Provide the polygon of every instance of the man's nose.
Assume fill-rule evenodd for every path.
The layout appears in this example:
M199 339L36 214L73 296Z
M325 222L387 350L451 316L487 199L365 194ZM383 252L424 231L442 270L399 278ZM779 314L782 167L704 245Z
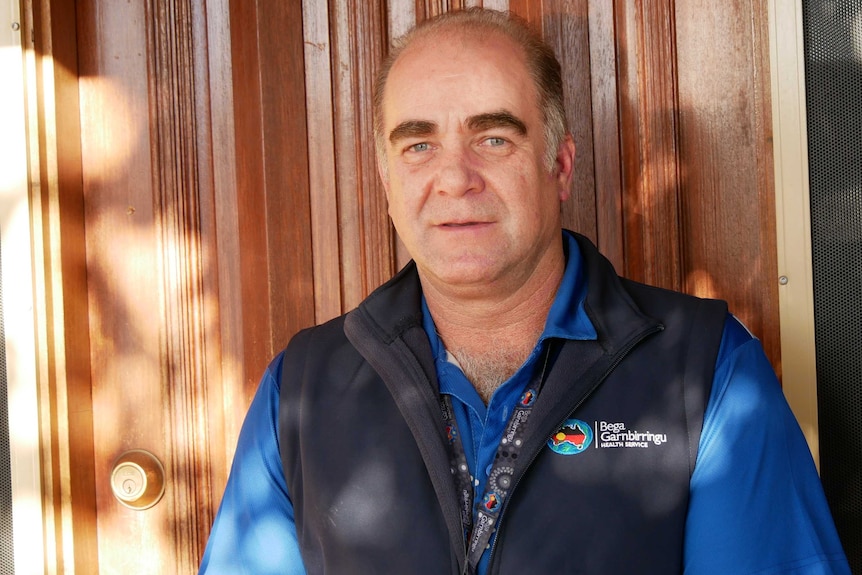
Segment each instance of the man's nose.
M458 148L447 152L440 159L439 169L437 181L437 193L459 197L482 189L483 181L478 170L477 160L469 149Z

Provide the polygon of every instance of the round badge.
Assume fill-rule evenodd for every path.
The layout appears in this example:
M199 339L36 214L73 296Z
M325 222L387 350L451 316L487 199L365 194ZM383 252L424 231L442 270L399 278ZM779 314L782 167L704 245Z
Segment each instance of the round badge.
M563 426L552 435L548 442L548 446L556 453L563 455L573 455L581 453L587 449L593 441L594 435L592 428L584 421L576 419L568 419Z

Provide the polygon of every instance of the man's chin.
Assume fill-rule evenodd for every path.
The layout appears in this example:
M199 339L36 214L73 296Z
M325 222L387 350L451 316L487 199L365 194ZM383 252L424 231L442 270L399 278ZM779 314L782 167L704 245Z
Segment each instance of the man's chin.
M458 261L442 262L429 268L423 269L420 265L420 274L428 278L441 288L445 287L450 289L467 290L479 289L484 290L493 285L500 277L499 263L490 261L473 259L469 261Z

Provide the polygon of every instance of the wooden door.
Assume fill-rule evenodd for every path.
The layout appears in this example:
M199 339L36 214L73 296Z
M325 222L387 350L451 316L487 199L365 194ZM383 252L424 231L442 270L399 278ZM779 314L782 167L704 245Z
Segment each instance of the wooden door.
M241 309L230 306L241 288L235 267L251 259L243 274L267 265L267 255L252 245L247 258L237 253L237 189L231 175L237 171L223 123L226 101L219 85L210 96L210 81L231 83L227 4L198 2L47 1L26 3L24 22L32 43L27 58L34 242L41 264L36 271L40 357L39 371L47 573L194 573L226 478L231 449L250 386L242 357L233 354L243 345L256 349L251 357L266 357L274 351L268 318L281 319L268 303L269 278L249 276L247 296L255 308L245 321L267 318L249 327L245 344ZM154 506L143 510L128 508L113 494L111 476L118 457L135 449L152 453L165 471L165 494ZM244 225L264 229L265 208ZM227 265L219 267L220 252L226 254ZM220 238L215 229L220 226L227 230ZM221 320L223 301L228 321Z
M432 14L482 2L394 0L269 1L265 0L31 0L25 3L30 150L39 340L39 379L48 573L194 573L225 482L239 425L263 367L297 330L347 311L407 260L388 221L372 155L370 101L372 80L390 38ZM514 10L539 27L560 56L565 72L569 117L579 151L574 199L564 209L565 224L593 238L623 273L632 278L703 295L724 297L763 340L771 359L778 361L775 261L765 7L759 2L558 0L484 0L485 7ZM112 493L110 478L117 457L139 448L154 454L164 467L167 488L159 503L143 511L124 507Z
M194 14L166 12L190 7L144 3L36 2L26 5L33 46L29 112L40 139L32 178L40 186L34 202L36 235L44 264L39 271L42 361L40 371L47 546L46 571L52 573L192 573L213 507L198 496L209 491L211 460L208 441L212 395L202 384L219 371L217 341L209 341L215 319L207 305L212 276L205 250L207 176L202 160L209 152L198 144L200 115L187 78L195 76L195 49L188 34L174 34L178 22L193 22ZM128 509L113 496L110 480L115 459L133 448L154 453L166 471L167 494L146 512Z

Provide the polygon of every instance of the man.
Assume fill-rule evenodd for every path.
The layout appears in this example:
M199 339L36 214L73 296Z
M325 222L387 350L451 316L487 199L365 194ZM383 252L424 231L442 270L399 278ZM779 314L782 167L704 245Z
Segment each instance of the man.
M446 15L423 24L395 46L378 82L375 102L378 163L394 224L414 261L348 315L300 333L268 369L244 425L227 488L200 573L391 573L395 574L490 573L725 573L849 573L807 448L760 346L718 302L698 299L621 280L587 240L561 229L560 203L568 198L575 151L566 129L559 65L550 50L518 21L496 12L473 10Z

